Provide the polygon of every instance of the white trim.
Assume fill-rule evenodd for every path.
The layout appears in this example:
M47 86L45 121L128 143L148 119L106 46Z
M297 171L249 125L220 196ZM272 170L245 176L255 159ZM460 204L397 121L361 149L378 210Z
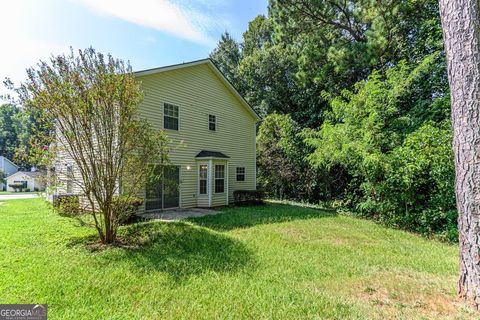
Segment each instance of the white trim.
M212 159L210 159L208 163L208 170L207 174L208 180L207 184L208 200L208 207L211 207L212 205Z
M208 163L206 162L199 162L197 166L197 199L201 197L205 197L208 196ZM207 177L203 180L207 180L206 193L202 194L200 191L201 187L200 186L201 177L200 172L200 167L203 166L207 166Z
M178 184L178 208L182 208L182 190L181 186L182 182L182 167L183 166L179 165Z
M226 205L230 204L229 203L229 189L228 185L229 181L229 162L227 161L225 165L226 171L225 176L226 182L225 180L226 196Z
M248 111L252 115L256 121L260 121L262 119L260 117L254 110L238 92L222 73L215 65L210 59L204 59L185 63L179 64L157 68L145 70L134 72L134 75L138 77L179 69L203 64L207 64L210 68L220 79L223 83L234 95Z
M23 174L27 176L32 179L36 179L34 178L36 177L28 175L25 171L16 171L18 172L14 173L7 177L5 177L5 181L6 179L10 179L10 178L19 174Z

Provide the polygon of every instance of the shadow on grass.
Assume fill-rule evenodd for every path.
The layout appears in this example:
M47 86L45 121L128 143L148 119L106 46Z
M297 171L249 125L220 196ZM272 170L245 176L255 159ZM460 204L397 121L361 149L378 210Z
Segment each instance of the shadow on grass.
M167 273L173 280L178 281L193 275L198 275L211 271L222 273L230 273L239 271L245 268L254 268L254 263L251 251L241 242L233 238L211 230L183 222L144 222L146 223L133 224L120 229L119 237L120 243L115 249L110 248L102 250L101 259L106 259L110 263L124 263L135 266L139 272L158 271ZM70 245L77 245L82 244L91 248L95 238L89 237L72 239Z
M233 207L225 209L221 214L204 216L195 218L189 218L188 221L204 227L219 231L226 231L235 229L252 227L256 225L276 223L298 220L337 216L336 210L319 209L287 204L268 204L270 205L257 206Z

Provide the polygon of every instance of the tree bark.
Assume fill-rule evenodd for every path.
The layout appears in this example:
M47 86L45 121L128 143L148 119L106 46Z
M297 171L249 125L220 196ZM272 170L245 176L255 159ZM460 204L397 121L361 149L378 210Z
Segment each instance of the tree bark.
M459 217L458 221L460 253L460 275L458 283L458 294L470 304L479 310L480 300L480 138L480 21L479 0L439 0L440 13L442 22L445 49L447 57L448 75L451 92L452 122L454 135L453 142L453 148L455 157L456 179L456 200Z

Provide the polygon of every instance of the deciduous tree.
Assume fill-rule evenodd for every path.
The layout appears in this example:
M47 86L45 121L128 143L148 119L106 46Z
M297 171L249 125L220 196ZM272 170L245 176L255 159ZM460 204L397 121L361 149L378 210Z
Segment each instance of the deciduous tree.
M17 90L24 108L29 112L36 115L43 130L39 130L34 138L33 154L38 162L49 167L55 166L57 170L56 174L75 184L88 205L88 211L91 215L102 243L111 243L115 241L121 213L116 210L116 197L121 193L125 197L136 197L153 171L150 164L165 162L167 157L167 139L163 131L154 131L148 122L140 117L138 107L143 95L139 82L135 80L129 65L108 55L97 53L92 47L74 54L73 48L71 54L52 57L49 62L40 61L37 67L27 70L28 78ZM70 165L56 165L55 161L71 161ZM59 154L64 155L65 159L58 158Z

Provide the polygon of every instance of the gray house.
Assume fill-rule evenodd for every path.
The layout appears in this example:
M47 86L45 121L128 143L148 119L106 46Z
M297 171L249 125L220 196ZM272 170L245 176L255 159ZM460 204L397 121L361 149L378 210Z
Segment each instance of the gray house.
M0 156L0 171L2 171L6 177L10 176L15 173L18 172L19 167L16 165L11 161L3 156ZM0 190L5 190L5 185L4 183L0 181Z

